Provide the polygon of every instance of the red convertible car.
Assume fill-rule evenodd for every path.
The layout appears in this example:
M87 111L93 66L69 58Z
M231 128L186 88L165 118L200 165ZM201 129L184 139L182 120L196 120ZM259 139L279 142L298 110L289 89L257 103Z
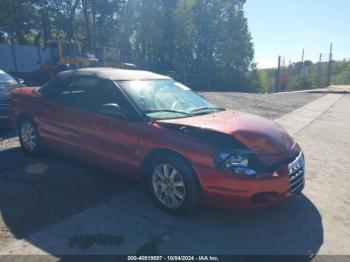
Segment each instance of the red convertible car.
M96 68L63 72L43 87L18 89L12 93L11 119L18 132L22 147L29 154L33 155L45 148L50 148L117 172L128 177L145 181L156 204L165 211L177 215L192 211L203 201L207 203L226 207L243 208L259 207L275 203L302 191L304 184L304 157L300 148L280 125L272 121L256 116L216 107L182 84L168 77L144 71L136 71L106 68Z

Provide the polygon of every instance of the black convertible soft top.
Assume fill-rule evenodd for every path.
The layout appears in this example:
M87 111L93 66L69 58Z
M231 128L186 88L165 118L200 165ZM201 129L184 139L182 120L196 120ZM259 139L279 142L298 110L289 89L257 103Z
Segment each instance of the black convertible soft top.
M111 68L88 68L84 69L80 69L72 71L66 71L61 73L61 75L74 75L95 76L115 81L141 80L152 80L171 79L170 77L154 73L148 71L134 70L117 69Z

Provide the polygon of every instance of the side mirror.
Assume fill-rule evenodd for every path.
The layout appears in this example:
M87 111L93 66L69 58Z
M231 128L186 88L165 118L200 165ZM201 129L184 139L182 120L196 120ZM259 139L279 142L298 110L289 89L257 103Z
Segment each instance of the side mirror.
M127 118L127 114L119 105L114 103L109 103L111 104L105 104L100 107L99 112L100 113L104 115L112 117L116 117L120 118L125 119Z
M20 85L24 85L24 79L20 78L18 78L17 81Z

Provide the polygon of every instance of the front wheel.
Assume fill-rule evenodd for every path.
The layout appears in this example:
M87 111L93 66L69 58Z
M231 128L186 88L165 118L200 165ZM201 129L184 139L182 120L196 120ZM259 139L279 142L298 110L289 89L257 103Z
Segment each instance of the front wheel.
M28 118L27 119L21 120L18 127L19 129L19 137L20 143L25 152L30 155L36 155L39 151L39 141L40 139L38 131L36 126L34 122Z
M188 163L176 155L168 154L162 154L155 159L151 165L148 176L148 184L153 198L159 208L168 213L175 215L181 215L192 212L199 206L201 197L200 196L200 187L196 175Z

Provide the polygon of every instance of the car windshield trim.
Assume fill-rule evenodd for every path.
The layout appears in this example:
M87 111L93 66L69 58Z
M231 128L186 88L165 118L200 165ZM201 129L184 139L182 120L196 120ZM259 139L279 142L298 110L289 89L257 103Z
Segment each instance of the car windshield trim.
M225 109L224 108L214 107L205 107L201 108L195 109L190 112L190 114L202 113L201 111L205 111L207 112L208 110L213 111L225 111Z
M183 111L171 110L163 109L159 109L161 110L151 110L141 111L144 113L148 114L153 113L164 112L177 113L186 115L190 115L192 114Z

